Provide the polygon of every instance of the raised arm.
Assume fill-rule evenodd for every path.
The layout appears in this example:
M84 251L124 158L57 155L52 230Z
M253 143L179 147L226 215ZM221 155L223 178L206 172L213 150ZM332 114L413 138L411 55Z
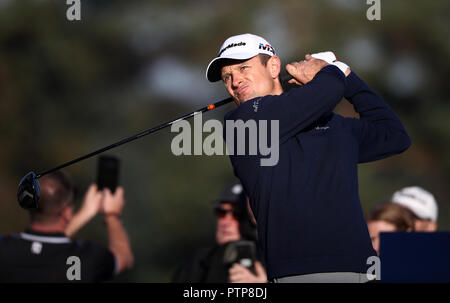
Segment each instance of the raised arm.
M126 269L131 268L134 262L134 257L131 248L129 239L124 227L123 226L120 218L125 204L124 191L122 187L118 187L113 195L108 189L104 189L104 210L105 222L107 227L108 237L108 244L109 248L115 257L117 262L117 273L119 273Z
M68 224L65 230L65 234L69 237L71 237L75 234L102 210L102 205L103 193L97 189L97 185L92 184L87 191L83 200L83 203L80 209L73 217Z
M379 95L374 92L370 87L353 72L347 78L348 84L345 93L345 98L354 105L355 111L359 113L361 119L354 119L353 124L353 131L357 137L360 143L359 152L359 162L366 162L378 160L405 151L411 144L411 140L406 131L402 123L398 117Z
M256 107L254 103L258 100L250 100L243 104L236 110L229 113L225 116L225 120L236 120L241 119L245 121L252 119L257 121L262 120L279 120L279 126L280 144L293 135L307 127L327 113L331 113L333 109L343 97L346 85L345 75L336 67L328 64L315 74L314 78L306 84L300 87L292 89L288 92L281 95L273 95L262 97Z

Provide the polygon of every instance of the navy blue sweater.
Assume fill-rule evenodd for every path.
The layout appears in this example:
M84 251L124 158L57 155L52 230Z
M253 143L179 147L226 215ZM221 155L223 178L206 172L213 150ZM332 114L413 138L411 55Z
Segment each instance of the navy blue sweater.
M292 275L326 272L356 272L365 273L370 265L366 264L368 257L375 255L364 218L359 197L357 164L363 162L373 161L400 153L408 148L411 142L400 120L381 98L374 92L353 72L347 78L337 67L329 65L323 68L308 84L278 95L249 100L226 114L225 120L279 120L279 162L273 166L261 166L260 159L268 156L256 155L229 155L236 176L240 179L250 199L251 206L257 220L259 244L265 259L269 279ZM343 97L350 101L360 115L360 119L346 118L331 112Z

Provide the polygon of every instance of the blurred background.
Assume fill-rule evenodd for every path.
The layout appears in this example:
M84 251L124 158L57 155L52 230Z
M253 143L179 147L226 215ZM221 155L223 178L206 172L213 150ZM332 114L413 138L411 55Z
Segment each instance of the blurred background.
M306 53L332 50L386 100L403 121L413 141L412 147L403 154L359 167L360 195L364 211L368 211L377 203L389 198L396 189L416 184L434 193L439 206L439 230L450 230L450 106L448 88L450 73L450 2L446 0L422 1L381 1L381 21L368 21L366 13L370 6L363 0L278 1L260 0L234 1L147 1L81 0L81 21L67 21L66 14L69 5L59 0L0 0L0 234L21 232L27 226L28 216L16 203L16 191L19 180L29 171L41 172L123 138L195 110L227 96L221 83L210 84L205 77L206 66L216 55L221 44L228 36L249 32L263 36L274 46L284 64L303 58ZM223 186L234 179L228 156L174 156L169 145L176 134L166 129L106 153L121 158L120 182L125 189L127 201L123 222L129 233L136 260L134 269L121 275L119 281L142 282L169 282L174 270L196 249L214 241L215 224L211 203L219 194ZM96 180L97 157L63 169L72 176L78 187L78 205L90 183ZM107 243L102 217L98 216L81 230L77 237ZM204 115L204 119L221 119L232 108L230 104ZM342 102L336 111L351 116L351 107Z

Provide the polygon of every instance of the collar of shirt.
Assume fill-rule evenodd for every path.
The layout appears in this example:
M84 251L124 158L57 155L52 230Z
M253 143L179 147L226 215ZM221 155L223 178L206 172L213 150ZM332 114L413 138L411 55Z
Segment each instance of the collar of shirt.
M25 240L41 242L46 243L61 244L65 243L69 243L72 241L63 233L50 233L40 232L30 229L26 229L24 233L20 233L20 238L24 239Z

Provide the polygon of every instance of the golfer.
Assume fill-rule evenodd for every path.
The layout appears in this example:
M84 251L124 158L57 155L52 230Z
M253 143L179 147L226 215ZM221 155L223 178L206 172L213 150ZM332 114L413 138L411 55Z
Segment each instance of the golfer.
M257 221L259 244L264 255L269 280L275 282L367 282L368 258L377 254L373 249L359 199L357 167L358 163L374 161L403 152L410 146L411 141L400 120L387 104L352 71L344 63L320 60L306 54L304 61L287 64L286 70L300 86L284 93L279 78L282 65L272 45L261 37L249 33L228 38L220 49L218 57L211 61L206 71L207 79L211 82L222 81L238 107L227 113L224 120L241 120L246 121L279 120L279 142L271 142L279 145L279 162L271 167L260 165L261 154L229 155L235 173L242 183L250 198L251 207ZM352 103L360 119L346 118L333 113L333 109L344 97Z

